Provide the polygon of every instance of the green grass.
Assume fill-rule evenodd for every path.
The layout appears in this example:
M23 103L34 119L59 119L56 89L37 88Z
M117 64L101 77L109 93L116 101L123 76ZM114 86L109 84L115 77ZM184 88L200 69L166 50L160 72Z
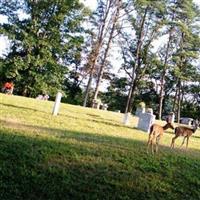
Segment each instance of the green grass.
M5 200L26 199L56 199L140 199L192 199L196 200L200 199L200 131L190 138L189 147L188 151L178 148L183 139L177 139L176 144L177 149L171 150L169 147L173 135L172 131L166 132L162 140L158 154L152 155L146 153L147 134L136 129L137 122L137 118L132 117L130 126L126 127L121 123L123 115L119 113L98 110L65 104L61 105L59 116L52 116L52 112L53 102L0 94L0 199ZM158 121L157 123L164 124Z

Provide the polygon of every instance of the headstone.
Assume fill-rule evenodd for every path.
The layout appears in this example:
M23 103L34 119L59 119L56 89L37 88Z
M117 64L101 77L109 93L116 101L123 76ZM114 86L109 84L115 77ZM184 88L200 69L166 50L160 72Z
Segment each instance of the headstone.
M183 124L190 125L191 126L194 119L185 117L184 117L180 119L180 122Z
M147 108L146 110L146 114L147 113L153 114L153 109L151 108Z
M43 95L38 95L36 98L36 99L41 100L43 100Z
M49 99L49 95L47 94L43 96L43 100L48 100Z
M59 111L60 103L62 95L61 91L60 93L59 91L56 96L56 97L53 109L52 113L55 117L57 115Z
M169 123L174 123L175 118L175 114L172 112L168 114L170 115L167 116L167 120L165 120Z
M150 113L144 113L140 114L140 115L137 128L140 129L149 133L151 125L154 123L155 119L156 116Z
M95 99L94 98L92 107L98 109L99 109L101 104L101 100L99 99Z
M139 114L145 113L145 108L138 107L136 110L136 111L135 115L139 117L141 115Z
M103 110L107 110L108 106L107 104L102 104L101 109Z
M127 113L125 113L123 117L123 124L125 125L129 125L131 123L129 121L131 113L129 112Z

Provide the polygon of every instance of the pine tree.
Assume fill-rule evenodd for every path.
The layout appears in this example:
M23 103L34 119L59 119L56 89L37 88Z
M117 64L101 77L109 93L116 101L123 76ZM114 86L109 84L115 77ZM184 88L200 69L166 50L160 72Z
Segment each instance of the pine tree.
M133 1L131 8L129 5L126 11L128 14L128 18L134 30L135 37L131 36L131 40L129 35L122 33L122 37L128 43L129 49L125 48L127 52L123 52L123 56L125 61L129 60L129 64L127 66L128 73L130 78L130 88L128 94L127 102L125 112L131 112L133 107L133 103L135 94L140 81L144 76L146 71L149 66L149 61L151 58L151 54L150 50L152 47L152 42L157 38L159 34L159 30L163 25L164 16L165 8L165 1L159 1L161 2L153 1L143 1L137 0L139 1ZM133 70L130 73L130 67ZM129 58L131 54L131 61ZM135 12L131 12L131 10ZM123 43L125 42L120 42ZM125 65L126 67L126 62Z
M183 101L184 93L184 82L188 83L195 81L198 73L198 71L193 63L195 59L198 59L200 48L200 38L198 32L198 27L195 23L199 16L199 12L197 8L192 1L180 0L176 2L180 9L178 13L177 28L176 38L177 38L176 48L176 52L173 56L173 62L175 66L175 76L177 80L176 85L176 96L174 106L174 110L176 113L177 121L180 122L181 110L181 105Z

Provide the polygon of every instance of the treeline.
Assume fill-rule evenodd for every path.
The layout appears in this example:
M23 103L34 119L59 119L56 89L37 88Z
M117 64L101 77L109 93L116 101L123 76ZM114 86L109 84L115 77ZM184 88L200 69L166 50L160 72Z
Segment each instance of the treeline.
M142 101L149 107L153 109L158 118L171 111L175 112L178 122L181 115L198 118L200 114L200 66L199 62L200 42L200 9L190 0L163 0L159 1L151 0L98 0L96 10L92 11L77 0L9 0L0 0L0 14L8 19L0 25L0 34L7 37L10 43L9 53L0 58L0 83L13 80L15 85L14 94L35 97L42 93L47 93L53 100L58 90L63 92L65 102L87 106L92 106L95 99L99 99L108 104L110 110L120 110L124 112L134 112L138 103ZM116 69L116 62L122 62L120 69ZM116 50L120 60L113 61L116 56ZM104 91L99 90L103 85Z

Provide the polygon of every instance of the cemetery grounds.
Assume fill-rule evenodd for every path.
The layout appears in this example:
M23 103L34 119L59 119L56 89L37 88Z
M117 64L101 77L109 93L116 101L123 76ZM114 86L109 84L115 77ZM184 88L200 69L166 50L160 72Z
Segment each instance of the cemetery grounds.
M58 116L52 116L52 110L54 102L48 101L44 101L23 97L0 94L0 199L46 199L142 199L192 199L196 200L200 199L200 129L190 138L188 152L183 148L179 148L183 138L177 138L174 151L169 148L173 134L172 130L166 131L161 141L159 151L156 155L146 154L147 133L137 129L137 118L132 116L130 126L125 126L122 124L123 114L115 112L105 111L66 104L61 104L60 111ZM157 121L160 124L164 126L165 122Z

